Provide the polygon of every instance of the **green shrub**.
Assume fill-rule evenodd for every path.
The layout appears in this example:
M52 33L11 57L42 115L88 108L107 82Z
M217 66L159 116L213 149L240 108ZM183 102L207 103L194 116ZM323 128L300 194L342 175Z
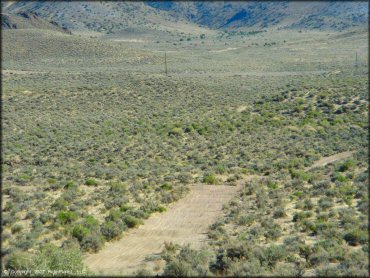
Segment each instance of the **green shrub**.
M317 247L319 248L314 248L312 252L309 256L308 260L309 262L312 266L316 266L322 264L328 264L329 262L329 257L330 257L329 253L322 248L323 247Z
M279 225L275 224L268 227L267 228L264 235L268 239L276 240L277 239L282 235L282 231Z
M177 259L174 259L174 260L167 264L164 270L163 275L169 277L194 277L196 276L196 272L195 272L190 264L186 262L181 261Z
M239 219L237 221L238 225L248 225L252 224L255 220L255 217L252 215L243 215L237 218Z
M356 246L360 244L366 244L368 241L368 233L365 231L358 229L354 229L349 232L348 232L344 235L344 239L349 245Z
M274 211L273 216L275 218L282 218L286 216L286 214L284 208L278 208Z
M217 179L215 175L213 174L206 174L203 178L203 182L207 184L217 184Z
M31 254L24 252L18 251L16 251L8 255L4 258L3 264L4 262L5 269L10 270L28 270L31 268L32 264L32 259Z
M19 233L23 228L24 227L20 224L15 224L12 228L11 226L11 230L12 234Z
M319 277L336 277L343 276L343 273L340 268L337 267L339 266L332 266L328 265L330 266L323 266L317 269L316 270L316 275Z
M231 264L229 271L232 276L237 277L257 277L265 275L266 271L266 270L263 266L262 268L260 261L256 258L250 258L247 260L236 261L236 262Z
M237 243L233 244L229 244L231 245L227 247L226 251L226 255L229 259L234 260L238 259L239 260L248 257L250 251L248 247L242 243L239 244Z
M64 188L69 189L77 188L77 186L75 182L71 180L67 180L64 185Z
M60 248L56 246L51 244L47 244L40 249L36 254L33 259L33 270L41 270L45 271L45 276L49 276L48 271L56 273L59 271L62 276L81 275L83 272L83 258L81 253L79 249L74 247L66 248Z
M318 206L323 210L326 210L332 207L333 206L333 202L331 198L327 197L323 197L321 198L320 198L318 202Z
M354 167L355 165L355 164L354 160L350 159L346 161L341 165L339 166L339 170L340 172L344 172Z
M29 275L38 277L43 276L50 276L52 273L56 273L60 276L64 276L81 275L83 272L83 260L82 255L79 249L74 247L68 248L60 248L51 244L43 245L35 254L17 251L6 257L5 258L5 269L10 270L28 270Z
M306 210L312 210L314 208L314 204L312 203L311 199L306 199L304 200L304 204L303 208Z
M268 180L267 183L267 187L270 189L277 189L278 188L278 184L277 183L270 180Z
M102 234L108 241L114 239L118 238L121 236L124 229L124 225L122 221L117 221L115 222L111 221L107 221L109 222L105 222L102 224L100 229Z
M117 182L112 182L108 184L110 185L110 191L116 193L121 193L119 194L127 193L127 185L123 183Z
M100 250L104 244L104 238L100 233L94 232L89 234L88 234L81 240L80 245L82 249L82 250L96 252Z
M108 216L106 218L107 221L114 221L112 222L120 220L122 216L122 211L119 209L111 209L109 212Z
M142 224L143 222L142 220L130 215L125 215L123 218L124 223L128 226L126 227L132 228Z
M78 219L78 215L74 212L72 211L60 211L57 215L56 217L58 222L60 222L62 224L69 224L73 222Z
M165 212L167 210L166 207L159 205L158 207L157 205L156 211L160 212L161 213Z
M344 260L347 252L347 250L346 246L341 244L334 238L327 238L329 239L322 240L316 243L314 247L314 249L318 248L322 248L326 251L328 252L328 257L329 261L334 263L339 262Z
M99 221L92 216L93 215L89 215L85 217L83 221L83 225L89 229L91 230L95 230L99 228Z
M192 249L188 246L184 246L186 247L182 247L178 255L172 260L167 264L164 270L164 275L174 277L202 277L209 276L209 270L208 266L209 258L209 254L204 250L196 250Z
M56 209L57 210L66 210L69 204L70 203L63 198L64 197L59 197L59 198L55 200L56 201L52 204L52 208Z
M299 179L303 181L307 181L309 180L311 176L310 174L305 172L301 170L290 169L289 172L290 170L291 177L294 179L295 178Z
M182 134L183 136L183 130L180 128L174 127L176 128L170 129L172 130L168 132L168 135L171 136L171 135L177 137L181 136Z
M91 178L89 178L85 180L85 185L92 186L97 186L98 184L98 183L95 179Z
M333 181L345 182L348 181L348 178L347 178L343 175L338 172L335 172L332 178L332 182Z
M293 222L301 222L302 220L307 218L311 216L313 214L310 212L296 212L293 216Z
M77 240L81 242L86 236L90 234L90 230L82 225L83 224L79 224L75 226L72 231L72 236L76 238Z
M25 219L34 219L37 215L38 214L34 211L30 211L28 212L27 213Z
M47 223L53 219L53 216L51 214L44 212L40 214L39 219L42 224L46 224Z
M357 251L353 251L346 254L346 259L341 262L340 263L338 267L344 272L344 276L350 276L365 277L369 275L369 256L368 252L365 252L361 250L355 250Z
M286 258L288 254L284 246L280 245L271 245L266 249L264 253L265 255L265 264L266 262L268 266L273 267L275 266L277 262L282 261Z
M302 224L302 232L306 232L311 233L314 235L318 234L317 233L317 227L314 222L309 220L305 219Z
M172 186L166 183L165 183L161 185L160 184L160 188L164 190L167 190L168 191L172 189Z
M222 174L226 173L226 169L225 166L220 165L220 166L217 167L216 172L216 173L221 174Z

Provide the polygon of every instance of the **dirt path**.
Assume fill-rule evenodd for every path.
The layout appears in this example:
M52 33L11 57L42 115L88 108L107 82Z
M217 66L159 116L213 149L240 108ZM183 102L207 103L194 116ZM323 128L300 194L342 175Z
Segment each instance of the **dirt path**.
M276 76L293 76L312 75L316 75L325 74L329 71L319 70L315 70L313 71L244 71L222 72L197 72L193 73L189 72L171 72L168 76L189 77L204 77L202 76L211 77L244 77L255 76L259 77Z
M355 151L348 151L340 153L328 157L324 157L318 160L311 166L306 168L305 170L308 171L314 168L321 167L333 162L347 158L351 156L354 152Z
M145 258L149 255L158 254L162 249L165 242L171 242L179 244L190 244L195 247L199 247L203 242L207 240L207 231L210 224L212 224L221 213L223 204L227 203L237 192L241 187L242 182L238 186L215 185L195 185L187 196L172 204L170 204L166 212L154 215L147 219L144 224L136 229L130 231L120 240L106 244L102 250L96 254L88 254L85 260L85 264L89 269L97 274L112 274L129 275L138 270L145 268L149 269L149 263L145 262Z
M233 48L228 48L217 50L210 50L210 52L218 53L223 52L225 52L233 50L240 49L235 47Z

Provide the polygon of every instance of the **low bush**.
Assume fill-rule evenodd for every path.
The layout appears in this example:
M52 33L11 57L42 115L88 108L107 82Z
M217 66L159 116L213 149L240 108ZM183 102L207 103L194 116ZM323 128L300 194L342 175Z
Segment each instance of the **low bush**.
M209 184L217 184L217 179L215 175L213 174L206 174L205 176L204 174L203 181L204 183Z
M208 265L209 263L209 253L204 250L196 250L192 249L188 246L186 246L181 248L179 253L173 260L169 261L164 270L164 275L174 277L191 277L198 276L202 277L209 276L210 273Z
M57 214L56 218L59 223L64 224L70 224L78 219L78 214L77 216L76 212L70 211L61 211Z
M273 214L273 218L282 218L286 216L286 214L284 208L277 208L274 212Z
M24 227L20 224L15 224L15 225L11 227L11 230L12 234L15 234L20 232L23 228Z
M365 231L358 229L353 229L345 234L343 238L349 245L356 246L360 244L365 244L367 241L368 243L368 233Z
M274 267L275 266L277 262L282 261L286 258L288 254L284 246L280 245L271 245L264 251L265 259L264 257L263 263L270 267Z
M143 222L142 220L131 215L125 215L123 218L124 223L128 226L126 227L132 228L142 224Z
M100 229L102 234L105 238L107 241L121 237L122 233L124 230L125 226L122 221L119 220L114 222L112 221L105 222L102 224Z
M85 185L90 186L97 186L98 184L98 183L95 179L91 178L89 178L85 180Z

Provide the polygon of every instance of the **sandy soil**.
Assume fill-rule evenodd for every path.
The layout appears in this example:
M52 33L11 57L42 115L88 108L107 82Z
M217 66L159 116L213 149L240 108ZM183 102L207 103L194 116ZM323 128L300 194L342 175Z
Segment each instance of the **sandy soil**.
M113 41L122 42L128 42L139 43L143 43L147 41L140 39L113 39Z
M207 240L207 232L209 225L213 223L222 212L222 206L230 200L237 192L241 187L240 183L238 186L215 185L195 185L187 196L169 206L166 212L154 215L145 221L144 225L130 231L120 240L106 244L102 250L96 254L90 254L86 256L85 263L88 268L98 274L111 274L129 275L140 269L145 269L152 270L149 262L145 262L145 258L150 255L155 255L162 251L165 242L171 242L179 244L190 244L194 247L197 248Z

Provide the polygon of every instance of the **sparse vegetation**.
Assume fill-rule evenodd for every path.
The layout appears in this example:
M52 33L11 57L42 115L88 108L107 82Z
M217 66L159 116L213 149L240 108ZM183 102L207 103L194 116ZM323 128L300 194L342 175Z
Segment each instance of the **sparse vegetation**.
M106 30L107 37L69 35L48 30L34 29L3 30L3 93L2 97L3 159L2 255L4 268L11 270L61 270L67 275L83 274L82 255L100 251L106 242L124 238L131 229L139 227L154 213L166 213L169 204L185 196L195 184L216 189L223 185L242 190L223 208L223 215L209 227L208 240L201 249L167 244L160 257L152 261L153 269L138 271L136 275L205 276L289 276L312 275L368 276L368 134L368 120L367 33L359 29L345 33L311 31L254 29L235 31L214 31L201 27L196 32L155 30L156 39L138 43L113 41L116 30L128 30L131 17L118 26L112 23ZM354 45L359 48L360 60L356 69L350 56ZM163 75L163 48L167 51L169 75ZM345 157L316 165L323 157L331 158L344 153ZM95 22L89 28L102 31L104 27ZM302 22L313 22L306 18Z

